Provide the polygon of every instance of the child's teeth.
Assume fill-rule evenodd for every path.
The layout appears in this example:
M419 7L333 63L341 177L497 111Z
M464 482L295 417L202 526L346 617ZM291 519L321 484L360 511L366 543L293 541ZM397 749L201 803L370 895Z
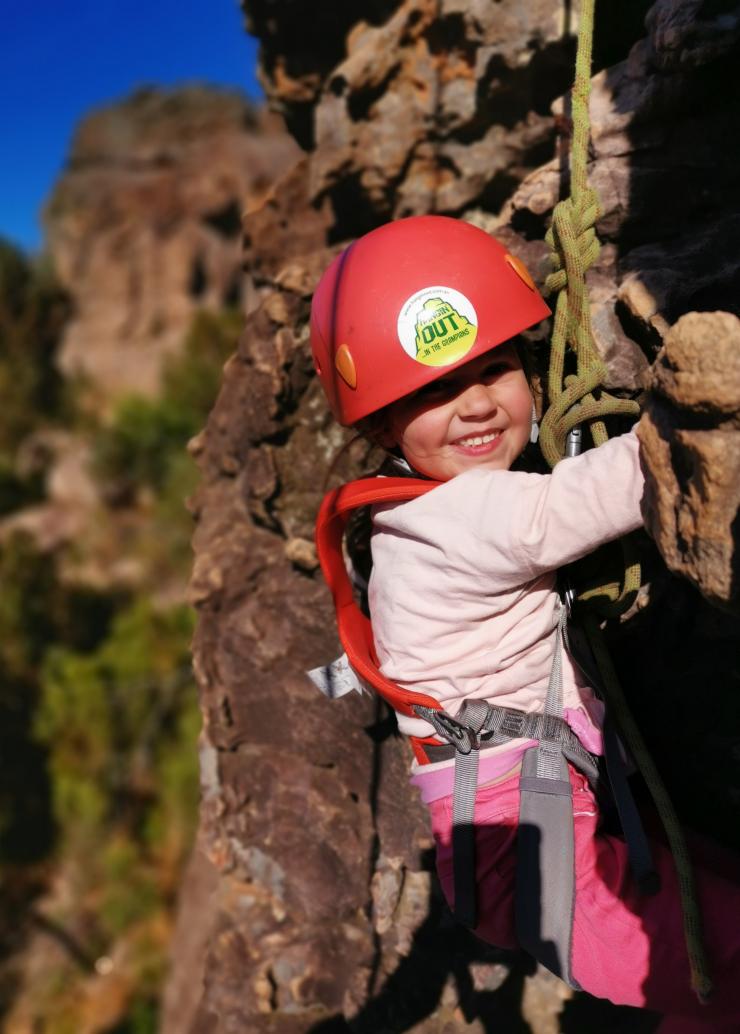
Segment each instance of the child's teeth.
M483 436L479 436L463 439L460 443L465 446L475 446L491 442L497 436L494 432Z

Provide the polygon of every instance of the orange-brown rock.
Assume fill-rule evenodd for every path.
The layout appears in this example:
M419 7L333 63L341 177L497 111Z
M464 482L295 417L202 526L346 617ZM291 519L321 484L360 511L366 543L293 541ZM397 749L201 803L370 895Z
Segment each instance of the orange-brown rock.
M651 7L646 37L636 43L626 59L600 71L592 80L590 182L599 192L602 214L596 229L604 245L600 259L590 274L593 325L597 343L609 361L613 384L634 389L659 348L666 329L687 311L713 309L736 311L740 256L736 244L740 224L733 158L726 145L738 132L738 89L732 63L738 49L737 29L729 30L720 14L700 13L698 5L687 0L660 0ZM529 235L542 235L567 173L561 154L528 176L503 210L506 219Z
M246 4L249 25L263 37L262 66L268 96L298 130L299 139L312 151L308 189L314 206L329 200L339 235L357 234L388 218L432 211L455 213L474 203L497 210L517 181L551 151L554 123L547 105L569 83L572 40L564 34L561 4L547 0L528 5L526 17L514 0L503 0L493 12L484 5L461 4L458 0L418 0L370 5L343 5L341 20L326 33L322 13L329 5L312 5L317 18L308 33L323 33L323 47L313 52L288 29L288 7L295 17L295 6L278 3ZM285 47L278 56L272 48Z
M736 538L740 500L740 318L724 312L690 313L683 316L670 330L650 374L650 396L639 429L647 475L646 524L670 569L690 579L710 600L740 609L740 570Z

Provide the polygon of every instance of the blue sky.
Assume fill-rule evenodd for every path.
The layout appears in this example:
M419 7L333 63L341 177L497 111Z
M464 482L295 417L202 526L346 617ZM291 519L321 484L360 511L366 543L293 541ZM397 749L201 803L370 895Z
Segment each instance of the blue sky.
M0 117L2 152L0 167L0 234L32 252L43 244L38 213L65 161L74 127L88 110L124 97L141 85L169 86L194 81L240 88L255 99L262 95L255 77L257 42L246 35L238 0L5 0L0 38Z

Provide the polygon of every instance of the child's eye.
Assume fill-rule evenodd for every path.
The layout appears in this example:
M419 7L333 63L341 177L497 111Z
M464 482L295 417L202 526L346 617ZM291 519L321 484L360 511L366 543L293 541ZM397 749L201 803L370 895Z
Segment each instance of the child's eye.
M416 396L425 399L447 397L453 390L453 383L445 379L440 379L426 384L417 391Z
M482 372L482 379L493 378L507 371L511 368L511 363L503 359L501 359L487 365Z

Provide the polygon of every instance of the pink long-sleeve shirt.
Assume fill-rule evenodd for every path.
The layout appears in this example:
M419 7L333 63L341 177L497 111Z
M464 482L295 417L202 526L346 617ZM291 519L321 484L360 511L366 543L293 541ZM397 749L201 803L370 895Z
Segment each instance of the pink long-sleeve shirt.
M554 580L558 568L642 525L640 507L643 485L636 434L632 432L560 464L549 475L472 468L413 501L380 506L373 512L373 568L368 592L375 643L383 674L407 688L433 696L451 714L456 714L465 699L483 699L529 712L543 711L553 654L560 603ZM578 669L566 655L564 659L563 700L567 718L590 750L597 746L600 709ZM434 735L434 729L422 719L397 716L403 733L418 736ZM508 744L487 753L507 751Z

